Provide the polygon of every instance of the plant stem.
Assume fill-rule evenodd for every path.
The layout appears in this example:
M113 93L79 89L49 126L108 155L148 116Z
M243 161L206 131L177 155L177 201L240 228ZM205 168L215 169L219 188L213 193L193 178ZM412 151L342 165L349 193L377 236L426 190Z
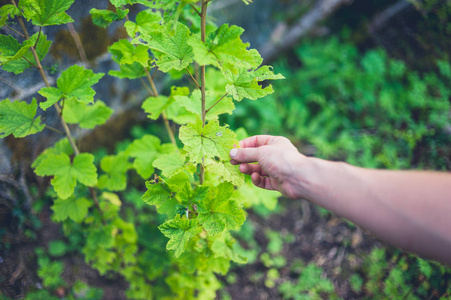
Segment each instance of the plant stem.
M173 144L177 147L177 145L174 134L170 126L166 113L163 110L161 114L162 115L164 122L165 126L167 130L172 143ZM159 95L153 80L148 70L149 69L145 69L145 72L152 89L154 97L158 97Z
M69 128L62 116L62 112L60 106L55 102L54 106L60 119L60 122L64 130L64 132L69 141L74 152L76 156L80 154L79 148L78 148L73 139ZM46 87L50 87L49 82L40 62L40 60L37 54L36 50L34 46L30 48L37 65L37 67L44 82ZM95 189L91 187L89 187L95 204L101 216L102 221L105 226L106 223L103 217L103 212L100 208ZM18 19L21 27L24 33L27 40L29 40L29 35L27 31L24 23L21 16L19 16ZM17 6L14 0L11 1L13 5Z
M84 65L88 65L88 60L83 46L79 35L76 31L72 23L68 23L67 26L72 37L75 43L80 56L80 58Z
M205 66L201 66L201 84L200 88L201 92L201 108L202 126L205 127L206 107L206 95L205 72ZM205 42L206 32L206 22L207 16L208 0L202 0L201 5L201 11L200 15L201 19L201 38L202 42ZM202 158L202 163L200 167L200 184L203 184L205 176L204 163L204 158Z
M46 124L45 127L46 128L59 134L65 135L66 134L62 131L58 129Z
M201 89L201 87L198 82L193 76L191 72L190 72L188 68L186 68L187 71L194 82L199 89Z

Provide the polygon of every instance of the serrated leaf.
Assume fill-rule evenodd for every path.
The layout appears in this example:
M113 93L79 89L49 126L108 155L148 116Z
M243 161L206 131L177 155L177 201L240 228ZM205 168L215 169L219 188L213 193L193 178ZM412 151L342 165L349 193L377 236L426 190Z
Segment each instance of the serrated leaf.
M165 154L160 156L154 161L152 165L156 168L162 171L162 175L166 177L170 177L184 170L186 157L183 155L179 153L175 153L171 154Z
M71 163L69 156L63 153L58 155L54 154L50 154L40 161L40 162L35 169L35 173L40 176L54 176L51 182L55 190L60 198L66 199L73 194L77 181L87 186L93 186L97 184L97 171L94 163L94 156L89 153L84 153L80 154L74 158L73 163Z
M109 52L113 54L113 59L120 64L132 64L136 62L140 64L144 67L148 66L149 57L148 48L143 45L134 45L125 39L121 39L113 44L108 48Z
M207 172L212 174L220 180L229 182L237 186L241 186L244 182L244 174L239 171L239 165L233 165L228 161L219 161L221 162L214 161L210 161L206 166Z
M249 71L245 69L241 69L236 73L229 71L222 72L229 83L226 87L226 91L233 96L234 100L240 101L244 98L247 98L251 100L255 100L263 97L269 94L273 93L273 89L271 85L269 85L264 88L258 84L259 82L264 80L271 79L281 79L285 78L282 75L273 73L269 66L264 66L254 71Z
M6 4L1 7L0 8L0 28L4 26L8 20L8 18L13 18L16 16L20 15L20 10L14 5L10 4ZM1 46L3 44L1 43L0 43Z
M142 200L146 203L150 205L155 205L157 209L167 201L171 198L172 194L168 186L164 183L158 182L160 183L153 183L149 181L146 184L147 189L146 193L142 196Z
M243 264L247 262L247 258L240 255L235 251L235 241L229 232L223 234L218 238L215 239L211 246L211 250L215 253L215 257L221 257L229 259L237 263Z
M46 127L41 122L40 116L35 118L37 111L37 102L34 97L30 105L23 101L15 101L11 102L8 98L0 102L0 138L4 138L12 133L17 138L22 137L42 131Z
M195 163L201 163L203 157L211 158L218 157L223 160L229 159L229 152L233 147L234 145L238 145L235 133L226 126L221 127L218 121L211 121L202 128L202 121L198 120L193 124L189 124L181 127L179 133L179 139L184 143L184 148L190 155L190 160Z
M148 32L148 35L142 35L141 39L145 41L147 46L151 49L155 51L154 53L157 58L156 65L164 72L168 72L173 69L180 71L186 68L193 60L193 54L191 46L187 44L190 34L189 28L183 24L178 23L174 31L165 27L162 25L162 30L156 30Z
M170 239L167 244L166 249L174 251L174 256L177 258L184 252L189 239L199 234L202 230L195 219L188 219L184 217L180 217L180 215L176 215L175 218L168 221L158 227L163 234Z
M67 138L63 138L54 144L53 147L46 148L35 160L30 167L35 168L44 160L46 160L48 155L58 155L63 153L69 156L73 154L73 150Z
M220 233L226 228L230 230L238 229L245 221L245 213L239 203L235 200L231 198L234 191L234 187L231 183L223 182L215 189L210 189L212 192L210 196L203 202L206 209L206 212L199 212L198 219L203 228L210 234L215 235Z
M200 65L208 65L210 64L220 68L235 70L237 66L244 69L255 69L262 63L262 59L258 52L255 49L247 50L249 43L243 43L240 37L244 30L240 27L234 25L229 27L229 24L223 24L207 37L205 43L202 42L199 37L193 37L188 40L188 44L192 46L195 59Z
M160 115L174 100L165 96L160 96L158 97L149 97L143 102L142 106L143 110L147 113L149 118L153 120L154 120L158 119Z
M45 26L63 24L69 23L74 21L66 12L75 0L36 0L34 1L27 1L26 5L30 8L22 7L24 11L24 15L27 19L32 21L33 25L40 26Z
M157 137L150 135L146 135L139 139L134 140L132 144L130 144L126 150L127 155L134 158L133 166L137 171L140 176L144 179L148 178L153 174L154 170L152 165L155 159L162 154L170 153L175 151L175 147L171 144L163 144L162 146L160 141Z
M10 35L6 36L7 35L0 35L0 63L3 64L8 62L12 60L16 60L21 58L28 52L29 48L33 46L32 42L29 40L24 41L21 45L15 38Z
M48 41L46 35L37 33L30 37L30 40L26 41L22 44L12 42L12 40L8 38L0 41L0 49L1 57L6 53L9 58L2 58L4 61L0 61L2 64L2 69L8 72L12 72L15 74L19 74L28 68L34 66L35 62L35 59L32 53L29 49L36 44L35 48L40 62L47 54L51 44L51 41ZM11 53L16 51L16 55ZM9 59L12 55L13 55L13 59Z
M139 12L136 17L135 22L129 21L125 22L124 26L128 34L131 38L135 38L136 34L139 33L145 35L152 31L157 30L162 30L161 26L162 18L160 12L153 12L149 10L144 10Z
M116 8L120 8L125 5L141 4L147 6L151 7L153 5L147 0L112 0L110 1Z
M256 187L250 182L249 178L247 183L239 186L238 191L241 195L240 202L243 203L244 207L249 208L253 206L261 205L261 204L265 206L268 210L274 210L278 203L278 199L281 195L280 192L267 190Z
M191 186L192 185L187 182L186 181L183 187L177 194L178 198L183 205L188 205L192 207L196 212L206 212L206 209L204 205L204 202L208 195L209 187L207 186L197 185L193 190Z
M56 200L51 209L55 212L53 217L55 221L61 222L69 218L78 223L80 223L86 216L88 212L88 208L92 206L92 202L83 197L79 198L71 197L64 200L60 199Z
M76 65L73 65L64 71L58 79L57 82L57 89L52 87L43 88L38 92L45 97L47 97L47 101L40 103L40 107L45 110L60 99L64 98L70 101L79 101L85 103L90 103L94 101L94 96L96 92L94 90L91 86L97 83L104 75L104 73L99 73L95 74L92 70Z
M21 7L24 12L24 16L29 20L31 19L33 24L37 26L45 26L63 24L73 22L72 18L66 13L66 12L75 0L37 0L35 1L26 1Z
M78 124L82 128L92 129L98 125L102 125L106 122L113 112L113 110L107 106L102 101L98 100L92 105L76 101L69 101L65 104L63 112L63 117L66 122L70 124Z
M118 9L114 12L110 10L101 10L93 8L92 8L89 13L91 14L92 20L95 25L105 28L109 25L114 21L118 21L123 19L128 14L129 10L127 9Z
M233 101L230 97L224 97L219 103L215 104L219 99L220 101L221 97L211 93L206 92L206 109L211 108L206 115L206 120L217 120L219 115L226 113L231 114L235 108ZM202 106L201 105L202 101L201 96L201 91L197 89L193 91L192 95L190 97L184 96L176 96L175 100L189 111L196 114L200 117L201 113Z
M162 112L167 110L174 102L176 96L182 96L189 95L189 89L186 87L179 87L171 86L171 93L169 97L164 96L154 97L149 97L143 102L142 107L147 114L149 118L155 120L159 117ZM170 116L173 117L173 115ZM173 118L168 118L171 119Z
M120 78L136 79L145 76L145 68L140 64L136 62L132 64L128 64L120 65L119 64L120 70L110 70L108 74L111 76L114 76Z
M128 161L128 156L124 154L120 154L116 155L105 156L101 161L100 166L102 170L106 173L100 176L98 184L99 188L108 190L113 191L123 191L126 187L127 179L126 172L131 168L131 164Z

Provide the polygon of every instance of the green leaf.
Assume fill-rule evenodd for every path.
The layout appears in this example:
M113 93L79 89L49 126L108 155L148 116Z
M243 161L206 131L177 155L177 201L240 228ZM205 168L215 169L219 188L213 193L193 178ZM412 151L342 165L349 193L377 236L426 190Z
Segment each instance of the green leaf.
M231 198L234 191L234 187L231 183L224 182L214 189L210 189L211 193L204 203L206 210L205 212L199 212L198 219L203 228L210 234L215 235L220 233L226 228L230 230L238 229L245 221L245 213L239 203L235 200Z
M152 3L147 0L110 0L111 4L113 4L116 8L120 8L123 6L128 5L139 4L137 3L147 6L152 7Z
M217 120L219 115L226 113L231 114L235 108L233 101L230 97L225 97L217 104L215 103L222 98L212 93L206 92L206 109L211 108L206 115L206 120ZM176 96L175 98L178 103L184 107L189 111L196 114L200 117L202 108L201 103L202 103L201 94L200 90L195 89L190 97L184 96Z
M0 63L2 63L2 69L8 72L12 72L15 74L19 74L28 68L33 66L36 64L35 59L32 53L29 49L36 44L35 48L40 62L45 57L49 50L52 41L47 41L47 36L36 32L28 41L25 41L22 45L16 41L14 42L8 35L8 37L1 35L0 38Z
M101 10L93 8L94 9L91 9L89 13L91 14L92 20L95 25L105 28L109 25L114 21L118 21L123 19L128 14L129 10L128 9L122 10L124 9L118 9L114 12L110 10Z
M239 170L239 165L233 165L228 161L221 161L219 162L211 160L206 166L207 172L212 174L217 177L217 180L230 182L238 187L244 183L244 175Z
M65 104L63 112L63 117L66 122L70 124L78 124L82 128L92 129L98 125L102 125L106 122L113 112L113 110L107 106L102 101L98 100L92 105L76 101L69 101Z
M226 91L233 96L234 100L240 101L244 98L247 98L251 100L255 100L263 97L269 94L273 93L273 89L271 85L266 86L268 87L263 88L259 84L260 81L271 79L283 79L284 77L279 74L274 74L269 66L264 66L254 71L248 71L245 69L240 69L237 74L229 71L224 71L223 73L229 83L226 87Z
M3 64L8 62L12 60L16 60L22 58L28 51L33 45L31 41L27 40L22 44L18 42L15 38L10 35L6 36L7 35L0 35L0 63Z
M96 92L92 88L91 86L97 83L104 75L104 73L99 73L95 74L92 70L76 65L73 65L63 72L57 81L57 89L50 87L42 88L38 93L47 98L47 101L40 103L40 107L45 110L62 98L71 101L79 101L85 103L90 103L94 101L94 96Z
M97 175L96 168L94 164L94 156L89 153L84 153L80 154L74 158L73 163L71 163L69 156L63 153L58 155L54 154L49 154L43 159L40 162L35 169L35 173L40 176L54 176L51 182L55 190L60 198L66 199L73 194L77 181L87 186L93 186L97 184Z
M112 53L114 60L120 64L132 64L136 62L140 64L144 67L148 66L149 57L148 48L143 45L134 45L125 39L121 39L113 44L108 48L109 52Z
M188 87L177 87L173 86L171 89L171 93L168 98L161 96L158 98L148 98L143 104L143 108L146 112L150 114L149 118L153 119L157 119L162 112L166 112L168 119L173 121L179 124L185 124L190 122L194 122L196 118L195 114L189 112L183 107L178 104L175 100L175 96L186 96L190 93Z
M223 257L231 260L237 263L243 264L247 262L247 258L235 252L235 243L236 245L235 239L231 236L229 232L226 232L214 240L213 245L212 243L211 249L214 253L216 257Z
M150 181L149 180L146 184L147 189L146 193L142 196L142 200L146 203L150 205L155 205L157 209L162 205L168 200L171 198L172 194L169 188L166 184L161 182L157 183L154 183Z
M153 120L157 120L160 115L174 100L165 96L161 96L157 97L149 97L143 102L142 106L143 110L147 113L149 118Z
M197 185L193 190L190 183L186 182L182 189L181 188L177 195L180 201L184 205L188 205L192 207L197 212L206 212L206 208L203 204L208 195L209 187L207 186Z
M120 70L110 70L108 74L115 77L122 78L135 79L140 78L146 75L145 72L145 68L140 64L136 62L132 64L128 64L120 65L119 64ZM114 56L113 59L114 61Z
M150 135L144 135L143 138L135 140L129 146L126 150L127 155L135 158L133 166L137 171L140 176L144 179L148 178L154 173L154 169L152 165L155 159L162 154L170 153L176 150L172 144L163 144L162 146L160 141L157 137Z
M146 35L142 35L141 39L145 41L147 46L154 51L154 53L157 58L156 65L164 72L168 72L173 69L180 71L184 69L192 62L193 55L192 48L186 43L190 35L190 31L188 27L178 22L175 31L167 28L162 25L162 30L157 30L151 31Z
M174 153L172 154L165 154L160 156L154 161L152 165L156 168L162 171L162 175L166 177L170 177L184 170L185 166L186 157L183 155L179 153Z
M60 199L56 200L53 204L52 209L54 213L53 219L58 222L61 222L69 218L78 223L80 223L86 216L88 212L88 208L92 206L92 202L83 197L79 198L71 197L64 200Z
M33 24L37 26L45 26L63 24L73 22L73 20L66 12L75 0L36 0L34 1L28 1L21 7L24 11L24 16L29 20L31 19Z
M202 128L202 122L198 119L196 123L183 126L180 128L179 137L184 144L184 148L190 155L190 159L195 163L201 163L203 157L210 158L218 157L222 160L229 160L229 152L233 147L233 146L238 144L235 133L226 126L220 126L218 121L211 121Z
M16 16L20 15L20 11L15 5L9 4L4 4L0 9L0 28L4 26L8 20L8 18L13 18ZM0 43L1 46L3 44L1 43Z
M107 173L100 176L98 184L99 188L108 190L113 191L123 191L126 187L127 179L126 172L131 168L131 164L128 161L128 156L124 154L120 154L116 155L105 156L101 161L100 167L103 171Z
M162 21L161 13L157 12L153 12L149 10L144 10L139 12L136 17L135 22L130 21L126 21L124 25L128 34L131 38L135 38L136 34L139 33L147 36L149 32L156 30L160 30L162 29L160 25Z
M41 124L40 116L35 118L37 111L37 102L34 97L30 105L23 101L17 101L11 102L8 98L0 102L0 138L4 138L12 133L16 138L22 137L42 131L46 125Z
M73 150L67 138L64 138L55 143L53 147L46 148L35 160L30 167L35 168L44 160L46 160L48 155L58 155L63 153L69 156L73 154Z
M250 177L245 184L239 186L238 191L241 195L240 199L245 208L249 208L253 206L261 205L261 204L265 206L270 211L274 210L278 202L278 198L281 196L280 192L267 190L256 187L250 182Z
M258 52L255 49L247 50L249 43L243 43L240 37L244 30L240 27L234 25L229 27L229 24L223 24L207 37L205 43L202 42L199 37L193 37L188 40L188 44L192 46L195 60L201 65L213 65L219 68L223 68L227 69L236 70L236 66L245 69L255 69L262 63L262 59Z
M175 218L168 221L158 227L163 234L170 239L167 244L166 249L169 250L174 250L174 256L177 258L184 252L189 239L193 237L202 232L202 230L195 219L188 219L184 217L180 217L180 215L176 215Z

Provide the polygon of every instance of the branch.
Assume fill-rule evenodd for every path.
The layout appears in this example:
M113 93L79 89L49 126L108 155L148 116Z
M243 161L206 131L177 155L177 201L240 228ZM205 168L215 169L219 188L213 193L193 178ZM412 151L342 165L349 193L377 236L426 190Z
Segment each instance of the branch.
M205 114L206 114L217 104L229 94L227 93L225 94L211 106L211 107L206 110Z
M351 3L353 0L322 0L291 27L284 31L282 34L278 34L282 38L271 38L264 44L260 47L259 52L263 58L265 64L275 59L279 53L286 51L296 45L298 41L308 33L320 22L325 19L334 12L342 5ZM277 31L280 28L276 28Z
M72 23L68 23L67 26L72 37L75 43L81 59L84 65L88 65L88 60L83 46L79 35L76 31Z
M192 79L199 89L201 89L201 87L198 82L193 76L191 72L190 72L188 68L186 68L187 71Z
M166 129L167 129L171 141L177 148L177 145L174 134L170 126L166 113L163 110L161 114L162 115ZM147 68L145 68L145 72L148 80L151 86L153 92L153 96L156 97L160 96L159 95L153 80Z
M409 2L405 0L401 0L390 6L382 12L374 17L371 21L369 26L368 33L373 34L382 28L396 15L406 9L410 7L413 7L412 3Z

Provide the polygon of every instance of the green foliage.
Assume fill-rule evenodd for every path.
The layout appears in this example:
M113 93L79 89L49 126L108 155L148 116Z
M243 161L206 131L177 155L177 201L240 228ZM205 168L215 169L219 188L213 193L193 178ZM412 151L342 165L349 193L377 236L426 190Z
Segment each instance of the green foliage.
M423 74L410 69L402 61L389 58L383 50L377 49L360 54L355 46L341 42L336 37L325 40L306 41L295 50L303 68L290 69L286 61L281 61L279 66L290 79L281 84L275 83L278 92L276 96L270 95L260 103L248 102L239 107L234 115L224 118L233 127L244 126L253 134L265 132L272 134L289 135L313 145L315 156L337 160L343 160L360 166L398 169L415 167L441 169L446 165L445 160L435 153L444 151L443 147L451 142L448 134L444 134L446 126L450 119L447 113L450 109L447 71L450 67L448 61L438 60L438 66L442 73L429 73ZM423 160L414 155L420 148L426 153L428 158Z
M0 138L4 138L12 133L16 138L22 137L42 131L46 125L41 124L41 119L39 115L36 119L37 107L37 103L34 97L30 105L23 101L17 101L11 102L8 98L0 102Z
M217 28L211 21L206 28L208 1L167 1L111 0L117 11L90 9L94 24L104 27L127 18L123 26L131 39L120 39L108 48L119 68L107 72L112 76L131 79L146 79L152 90L152 96L144 100L142 106L150 120L163 119L171 143L144 131L133 139L122 143L114 153L93 154L81 150L76 137L69 132L74 128L93 129L106 123L114 111L103 102L95 99L96 92L93 86L105 75L77 65L70 66L59 74L55 86L50 86L44 71L40 73L46 85L37 92L46 99L40 102L39 108L49 114L54 105L66 137L43 151L31 165L38 176L51 176L52 220L61 224L68 243L54 241L47 246L51 257L60 257L73 250L75 255L83 254L85 261L102 275L121 276L128 283L127 298L136 299L185 298L213 299L221 285L216 274L226 275L232 262L245 263L248 257L229 232L240 229L246 219L245 208L262 203L269 208L275 208L276 196L264 201L266 193L259 191L255 196L237 167L230 164L229 151L238 144L237 136L227 125L220 122L221 116L231 115L235 108L234 101L255 100L273 92L271 85L261 86L262 81L284 78L267 66L261 66L262 57L241 40L242 28L225 24ZM39 31L20 42L11 36L0 36L0 62L3 70L17 74L30 67L40 68L51 44L40 27L65 24L74 21L66 12L74 0L21 0L18 5L7 5L0 9L0 25L19 16L39 27ZM0 102L0 133L2 138L12 134L16 137L23 137L44 130L36 100L30 103L6 100ZM38 258L39 269L38 274L44 281L44 287L52 291L68 284L61 279L64 263L52 260L41 252ZM185 74L194 84L189 87L172 87L169 94L159 95L150 73L152 68L167 73ZM72 288L73 297L95 299L102 298L102 292L78 281ZM144 4L133 21L128 14L133 4ZM138 191L145 183L147 189L142 196L144 206L136 201ZM52 296L48 293L36 297Z
M311 263L304 268L297 282L293 283L288 281L283 283L279 286L279 291L283 296L284 299L320 299L326 297L330 299L337 298L334 292L334 286L329 280L321 278L322 270Z

